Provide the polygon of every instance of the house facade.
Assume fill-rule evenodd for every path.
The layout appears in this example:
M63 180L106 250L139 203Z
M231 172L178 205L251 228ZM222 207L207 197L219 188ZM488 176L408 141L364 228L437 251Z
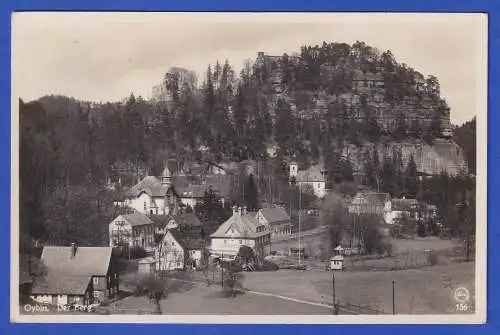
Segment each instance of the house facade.
M290 183L298 185L302 190L306 187L310 187L315 195L319 198L325 197L327 192L326 183L326 172L321 170L318 165L312 167L307 170L299 170L299 165L295 162L291 162L289 166L289 173Z
M156 268L159 271L184 270L189 266L196 268L200 266L202 262L204 245L203 240L186 238L181 232L175 229L172 229L167 231L163 238L155 250Z
M271 233L263 223L259 223L255 217L246 212L246 207L239 207L233 206L233 214L228 220L221 224L217 230L210 236L211 242L211 253L220 257L236 257L241 246L247 246L253 249L255 256L259 259L263 259L271 250Z
M132 208L136 211L148 215L169 215L177 212L179 205L179 200L172 183L172 176L167 166L164 167L161 178L153 176L146 176L137 184L128 191L128 198L125 203L128 207Z
M252 215L255 215L256 220L261 224L265 225L267 229L271 232L271 239L277 239L292 235L292 226L290 217L284 208L278 207L272 208L265 208L261 209L257 212L252 213Z
M393 223L402 223L406 220L417 220L419 216L419 204L418 200L414 199L409 199L403 198L401 199L392 199L391 204L391 210L392 215L391 218Z
M75 303L83 305L98 304L116 295L119 290L119 279L118 268L112 256L112 247L77 247L74 243L71 247L47 246L42 250L41 260L46 268L46 275L36 278L30 296L33 300L43 303L65 305Z
M146 215L142 213L136 212L136 213L120 215L109 224L109 246L112 247L124 246L135 247L141 247L147 250L153 250L155 243L155 234L159 233L161 227L160 227Z
M392 205L390 196L388 193L368 192L358 192L352 200L348 206L348 211L350 214L365 215L376 215L382 217L386 224L392 224Z

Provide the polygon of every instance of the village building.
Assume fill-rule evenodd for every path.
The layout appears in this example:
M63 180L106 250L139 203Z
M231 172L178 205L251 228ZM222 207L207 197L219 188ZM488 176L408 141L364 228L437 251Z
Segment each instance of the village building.
M255 217L259 223L265 225L267 229L271 232L271 239L277 239L292 235L292 226L290 217L284 208L278 207L272 208L263 208L256 212L248 213Z
M327 190L326 185L327 181L326 176L326 171L322 170L318 165L313 166L306 170L299 170L299 165L295 162L291 162L289 166L289 173L290 183L293 184L298 185L300 189L306 189L303 187L310 187L312 191L317 197L322 198L326 196Z
M137 247L141 247L148 251L153 250L155 245L155 235L161 232L162 227L157 224L149 217L142 213L136 212L134 213L120 215L109 224L109 246L112 247L124 246Z
M181 232L175 229L172 229L167 231L155 250L156 268L159 271L185 270L189 266L196 268L202 265L203 256L205 245L204 240L200 239L188 238Z
M64 305L77 304L81 305L98 304L114 296L119 291L119 276L117 267L112 255L112 247L79 247L73 244L69 247L61 246L45 246L42 251L41 260L45 267L45 274L36 278L32 288L30 297L37 302L58 305Z
M358 192L352 200L348 206L348 211L350 214L363 215L374 215L382 217L386 224L392 224L392 211L391 198L388 193L368 192Z
M175 229L182 233L186 238L203 238L205 233L204 226L195 213L183 213L170 217L167 221L166 229L169 230Z
M259 222L255 217L247 213L246 206L242 207L233 206L233 214L228 220L221 224L217 230L210 236L211 240L211 253L222 258L234 258L238 253L241 246L246 246L252 248L257 258L262 260L271 250L271 233L264 224Z
M418 200L414 199L409 199L404 198L400 199L392 199L391 207L392 211L392 223L402 223L406 220L417 220L419 215L419 204Z
M128 191L128 198L126 201L126 205L141 213L148 215L168 215L174 213L178 210L179 206L178 198L173 186L172 176L167 166L164 167L161 178L153 176L146 176L137 184Z

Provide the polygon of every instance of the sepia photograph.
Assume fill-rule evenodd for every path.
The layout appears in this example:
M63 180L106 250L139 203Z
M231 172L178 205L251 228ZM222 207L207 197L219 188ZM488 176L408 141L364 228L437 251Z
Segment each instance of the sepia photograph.
M11 322L271 323L485 323L486 317L487 24L487 15L458 13L249 13L19 12L12 14L12 75L11 304Z

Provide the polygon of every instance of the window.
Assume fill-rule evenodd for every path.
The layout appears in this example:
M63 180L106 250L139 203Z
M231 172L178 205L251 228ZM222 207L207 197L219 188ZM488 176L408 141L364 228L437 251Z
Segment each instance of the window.
M224 240L224 244L227 244L227 240Z
M148 202L144 201L144 211L147 212L147 203Z
M96 277L93 277L93 285L98 285L99 280L98 279L100 278Z
M242 244L242 240L239 240L239 244L241 245Z

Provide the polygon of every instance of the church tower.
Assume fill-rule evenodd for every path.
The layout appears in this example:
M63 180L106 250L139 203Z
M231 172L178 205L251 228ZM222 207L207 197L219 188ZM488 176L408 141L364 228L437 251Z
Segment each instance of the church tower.
M163 170L161 178L161 183L163 186L170 187L172 184L172 176L167 166L167 164L165 164L164 170Z

